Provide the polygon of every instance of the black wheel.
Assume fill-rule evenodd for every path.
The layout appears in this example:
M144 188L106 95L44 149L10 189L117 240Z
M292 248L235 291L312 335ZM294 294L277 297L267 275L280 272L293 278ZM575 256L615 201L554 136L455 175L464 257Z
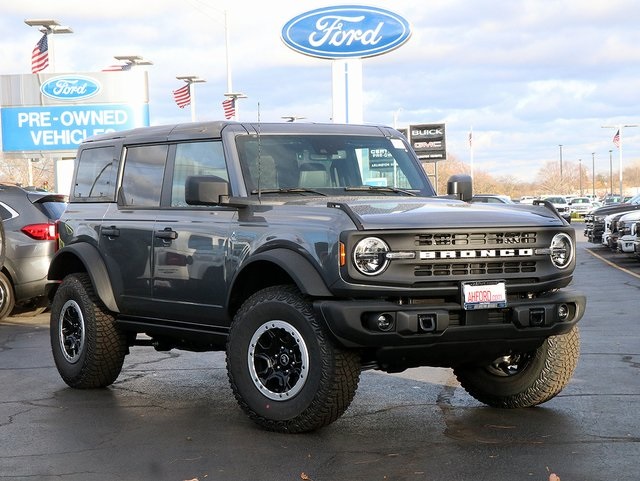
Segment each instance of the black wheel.
M502 357L485 366L466 366L454 368L454 373L464 389L473 397L489 406L501 408L514 408L531 407L545 402L556 396L568 383L576 367L579 355L580 342L578 328L574 327L568 334L549 337L539 348L531 352L514 354Z
M275 286L259 291L246 301L236 315L231 326L227 347L227 366L230 383L237 401L252 420L268 430L293 433L312 431L332 423L342 415L352 401L357 388L360 372L359 356L353 351L342 349L332 340L324 327L316 320L310 303L293 286Z
M8 277L3 273L5 272L0 272L0 320L2 320L9 316L13 310L15 305L15 297L12 284Z
M50 328L51 345L56 366L63 380L70 386L76 388L96 388L108 386L114 382L120 373L127 350L126 335L114 324L114 317L105 307L94 292L89 276L85 273L76 273L66 276L57 290L51 307Z

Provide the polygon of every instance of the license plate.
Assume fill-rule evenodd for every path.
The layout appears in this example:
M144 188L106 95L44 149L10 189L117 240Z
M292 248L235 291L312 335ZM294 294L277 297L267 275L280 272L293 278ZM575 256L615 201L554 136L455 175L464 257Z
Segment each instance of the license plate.
M497 308L503 308L507 306L505 281L476 281L472 282L462 282L463 308L466 310L484 309Z

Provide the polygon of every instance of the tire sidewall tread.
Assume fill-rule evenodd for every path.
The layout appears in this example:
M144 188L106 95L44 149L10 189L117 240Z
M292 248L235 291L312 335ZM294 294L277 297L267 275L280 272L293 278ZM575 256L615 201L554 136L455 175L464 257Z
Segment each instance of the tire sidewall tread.
M331 338L325 327L315 319L311 305L294 286L275 286L258 291L245 302L234 318L227 343L227 366L230 385L239 404L252 420L267 430L294 433L312 431L327 425L336 420L347 408L355 395L360 373L359 356L353 351L341 349ZM284 320L300 331L309 352L308 378L302 390L294 397L285 401L274 401L260 393L251 380L247 362L249 342L256 330L268 320Z
M59 287L52 303L50 321L50 331L52 350L57 369L65 382L70 386L76 388L96 388L108 386L116 380L122 368L127 349L126 335L115 324L115 317L106 308L95 293L88 274L84 273L75 273L67 276ZM73 300L79 305L84 319L85 341L78 360L74 363L69 362L63 354L59 338L60 320L62 307L69 300Z

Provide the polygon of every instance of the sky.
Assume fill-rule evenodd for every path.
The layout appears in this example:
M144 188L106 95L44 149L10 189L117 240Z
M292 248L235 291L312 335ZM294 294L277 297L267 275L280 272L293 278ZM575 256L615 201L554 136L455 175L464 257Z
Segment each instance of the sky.
M41 35L37 28L26 26L24 19L55 19L75 32L53 36L55 73L97 72L117 62L113 56L138 54L148 60L151 125L191 121L190 108L178 109L171 92L185 84L175 76L196 75L207 80L195 86L197 120L223 119L222 105L230 76L233 90L247 95L238 105L240 121L280 121L291 114L315 122L332 121L331 60L309 57L288 48L280 38L283 25L297 15L321 7L341 5L365 5L388 9L411 23L412 36L404 45L384 55L363 59L363 121L399 127L429 123L446 123L448 156L473 164L475 170L530 182L547 162L559 162L560 150L566 167L581 160L588 170L595 159L596 173L609 171L610 149L617 167L620 153L611 141L619 125L639 125L622 129L624 167L640 160L640 2L636 0L447 0L439 2L408 0L381 1L255 0L150 0L95 2L84 0L22 0L18 2L3 1L0 10L0 75L30 73L30 53ZM473 130L473 151L468 144L469 132Z

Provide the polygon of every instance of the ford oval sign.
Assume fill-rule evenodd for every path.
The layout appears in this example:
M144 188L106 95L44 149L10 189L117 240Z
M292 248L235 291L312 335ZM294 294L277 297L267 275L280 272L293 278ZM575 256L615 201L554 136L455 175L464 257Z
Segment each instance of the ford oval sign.
M282 30L282 39L287 46L301 53L315 57L335 59L342 58L361 58L379 55L399 47L409 39L411 33L409 23L403 18L389 11L374 7L360 6L336 6L317 9L298 15L285 24Z
M95 80L87 77L74 75L67 75L52 78L43 83L40 90L45 96L58 100L72 101L85 99L96 95L101 89L101 85Z

